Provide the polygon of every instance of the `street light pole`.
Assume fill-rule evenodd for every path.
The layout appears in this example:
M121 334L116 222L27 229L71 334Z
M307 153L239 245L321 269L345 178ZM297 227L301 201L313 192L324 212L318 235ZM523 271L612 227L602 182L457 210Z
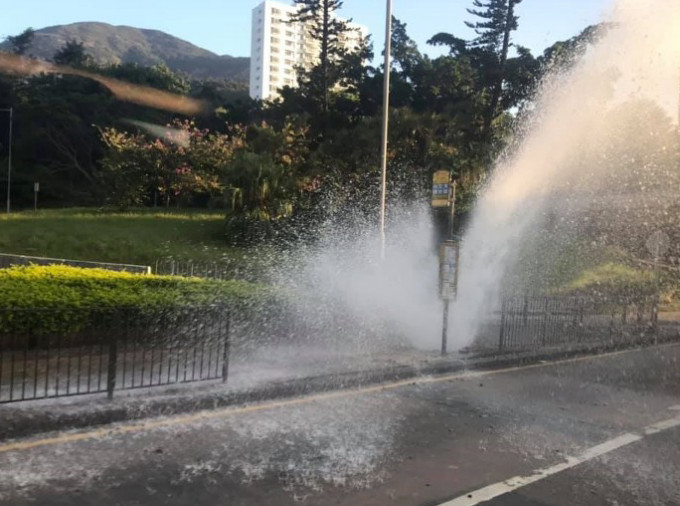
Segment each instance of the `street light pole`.
M11 194L11 179L12 157L12 147L13 113L13 108L9 108L5 109L0 109L0 111L9 113L9 139L8 158L7 181L6 209L7 213L10 213L11 207L10 208Z
M392 29L392 0L387 0L386 15L386 25L384 73L383 107L382 130L381 161L381 188L380 221L381 258L385 259L386 239L385 229L386 215L386 195L388 132L389 114L391 61Z

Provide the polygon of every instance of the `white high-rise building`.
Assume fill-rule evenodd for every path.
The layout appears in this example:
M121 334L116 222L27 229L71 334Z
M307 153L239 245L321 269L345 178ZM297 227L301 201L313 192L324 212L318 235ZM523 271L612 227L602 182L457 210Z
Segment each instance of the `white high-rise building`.
M297 84L296 67L310 68L317 62L319 51L318 43L310 37L308 29L304 23L290 23L289 21L297 11L297 7L273 1L265 0L252 12L250 83L250 96L255 99L268 100L275 98L278 94L278 89L287 86L295 87ZM365 27L350 22L350 29L341 41L348 51L358 48L368 33Z

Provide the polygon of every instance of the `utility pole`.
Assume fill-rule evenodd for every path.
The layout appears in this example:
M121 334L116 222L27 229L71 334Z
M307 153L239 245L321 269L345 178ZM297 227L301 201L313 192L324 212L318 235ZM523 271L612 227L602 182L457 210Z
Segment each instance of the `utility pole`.
M381 191L380 214L380 230L381 258L385 259L386 241L385 227L386 217L386 197L388 142L390 89L392 30L392 0L387 0L386 13L386 28L385 45L383 105L382 132L381 159Z
M11 198L11 179L12 157L13 115L13 109L12 107L4 109L0 109L0 111L9 113L9 139L8 158L7 181L6 207L6 211L9 215L11 208L10 204Z

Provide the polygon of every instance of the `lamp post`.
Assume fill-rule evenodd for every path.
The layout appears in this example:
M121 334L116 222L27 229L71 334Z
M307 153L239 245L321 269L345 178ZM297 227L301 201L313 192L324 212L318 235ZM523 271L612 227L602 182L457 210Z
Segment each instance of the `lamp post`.
M9 107L11 108L0 109L0 112L9 112L9 140L8 157L7 180L6 208L7 213L10 213L11 189L11 178L12 156L12 139L13 117L13 108Z
M389 113L391 61L392 13L392 0L387 0L386 15L386 28L385 45L383 107L382 130L381 161L381 191L380 214L380 228L381 258L385 259L386 239L385 229L386 213L386 187L387 165L388 131Z

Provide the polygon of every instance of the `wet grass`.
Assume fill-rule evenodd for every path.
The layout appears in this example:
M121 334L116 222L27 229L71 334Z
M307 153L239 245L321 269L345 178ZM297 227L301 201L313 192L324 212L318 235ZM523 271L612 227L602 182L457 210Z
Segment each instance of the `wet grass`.
M119 212L94 209L70 208L72 209L31 211L0 215L0 253L7 253L68 259L152 265L159 258L168 256L199 261L216 261L221 259L238 260L251 257L253 253L246 250L227 246L224 234L224 211L162 210L144 209Z

